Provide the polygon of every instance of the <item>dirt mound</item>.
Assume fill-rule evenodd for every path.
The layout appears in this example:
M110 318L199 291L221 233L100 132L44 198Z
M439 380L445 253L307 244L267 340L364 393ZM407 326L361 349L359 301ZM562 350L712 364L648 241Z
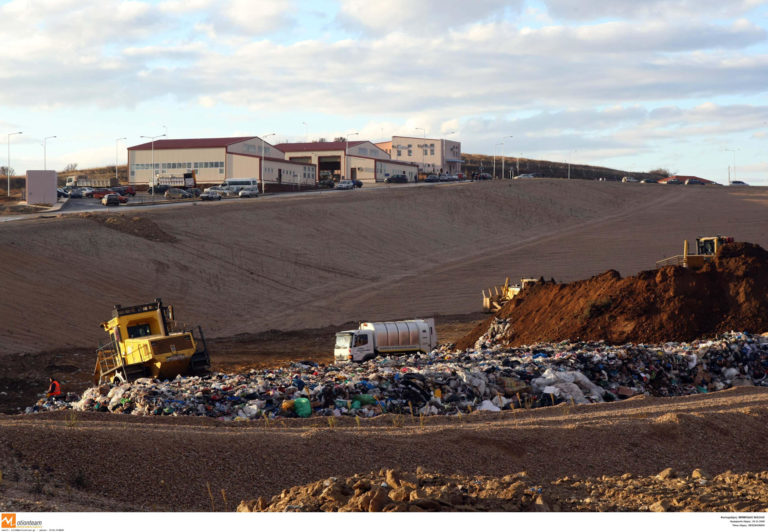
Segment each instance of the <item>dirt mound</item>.
M636 477L632 474L581 479L576 476L558 479L545 486L535 485L525 472L499 477L429 474L419 468L415 473L387 470L341 479L335 477L288 489L269 500L262 498L240 502L238 512L266 511L271 512L296 511L306 512L329 511L377 512L382 511L404 512L439 511L658 511L762 512L768 508L768 472L737 474L728 472L712 477L700 469L695 469L689 474L680 475L670 468L650 477Z
M90 213L83 213L82 217L93 221L103 226L120 232L147 239L154 242L175 243L178 239L164 231L153 221L147 218L136 216L129 216L122 214L114 214L106 215Z
M688 341L732 330L758 332L768 331L768 252L759 246L747 243L735 243L721 248L714 261L697 270L674 266L640 272L637 276L622 278L618 272L611 270L588 279L567 284L543 283L535 285L508 303L493 317L480 324L456 344L461 350L471 347L488 329L494 318L505 319L510 326L506 334L498 340L504 344L519 345L566 340L604 340L612 344L635 343L658 343L668 341Z

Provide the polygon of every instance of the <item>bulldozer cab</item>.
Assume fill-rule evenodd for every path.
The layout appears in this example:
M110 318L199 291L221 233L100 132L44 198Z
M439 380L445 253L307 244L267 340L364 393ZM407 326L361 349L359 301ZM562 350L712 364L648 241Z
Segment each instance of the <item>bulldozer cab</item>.
M163 305L160 298L151 303L127 307L115 305L111 320L101 323L102 328L109 336L109 342L99 348L94 376L94 383L124 381L146 376L157 378L172 378L177 375L206 369L211 365L205 340L199 327L197 337L193 331L177 324L174 320L172 307Z
M699 237L696 239L697 243L697 255L715 255L722 245L728 243L733 242L733 238L718 235L713 237Z

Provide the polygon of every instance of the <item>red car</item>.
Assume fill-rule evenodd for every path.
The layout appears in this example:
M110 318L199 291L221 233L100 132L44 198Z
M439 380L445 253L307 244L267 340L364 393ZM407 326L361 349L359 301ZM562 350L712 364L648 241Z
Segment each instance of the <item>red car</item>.
M115 194L117 193L109 189L97 189L92 192L92 197L96 199L102 199L105 195L110 194Z

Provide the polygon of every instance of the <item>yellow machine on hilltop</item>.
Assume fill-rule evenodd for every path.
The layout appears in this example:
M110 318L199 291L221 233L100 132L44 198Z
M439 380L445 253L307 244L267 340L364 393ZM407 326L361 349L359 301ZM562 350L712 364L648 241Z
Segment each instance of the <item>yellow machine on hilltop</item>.
M207 370L211 364L202 330L197 327L199 338L196 338L192 331L178 326L174 319L172 306L164 306L159 298L152 303L127 307L115 305L112 319L100 325L110 336L109 342L98 349L97 359L93 380L96 385L111 382L122 382L134 380L141 377L171 379L180 374L187 374Z
M723 245L734 242L733 237L717 235L710 237L696 237L696 249L697 253L693 255L689 253L689 245L688 240L684 240L684 249L682 255L676 255L656 262L656 267L660 268L664 266L676 265L694 269L700 268L706 263L711 261Z
M504 285L497 286L489 288L487 296L485 290L482 291L483 299L483 310L486 312L496 312L508 301L512 299L516 296L524 289L529 286L539 281L534 278L522 278L519 284L510 285L507 277Z

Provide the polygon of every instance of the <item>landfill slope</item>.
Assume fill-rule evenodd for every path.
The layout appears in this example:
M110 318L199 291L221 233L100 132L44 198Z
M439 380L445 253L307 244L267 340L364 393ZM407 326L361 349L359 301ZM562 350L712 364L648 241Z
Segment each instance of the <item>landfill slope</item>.
M635 276L623 278L614 269L582 281L563 284L546 282L535 285L507 303L492 317L477 326L456 344L459 349L471 348L488 329L494 319L504 320L507 330L495 340L508 345L521 345L567 340L604 340L611 344L683 341L713 336L731 330L759 333L768 331L768 253L758 245L746 243L734 243L721 248L715 259L699 270L671 266L641 272Z

